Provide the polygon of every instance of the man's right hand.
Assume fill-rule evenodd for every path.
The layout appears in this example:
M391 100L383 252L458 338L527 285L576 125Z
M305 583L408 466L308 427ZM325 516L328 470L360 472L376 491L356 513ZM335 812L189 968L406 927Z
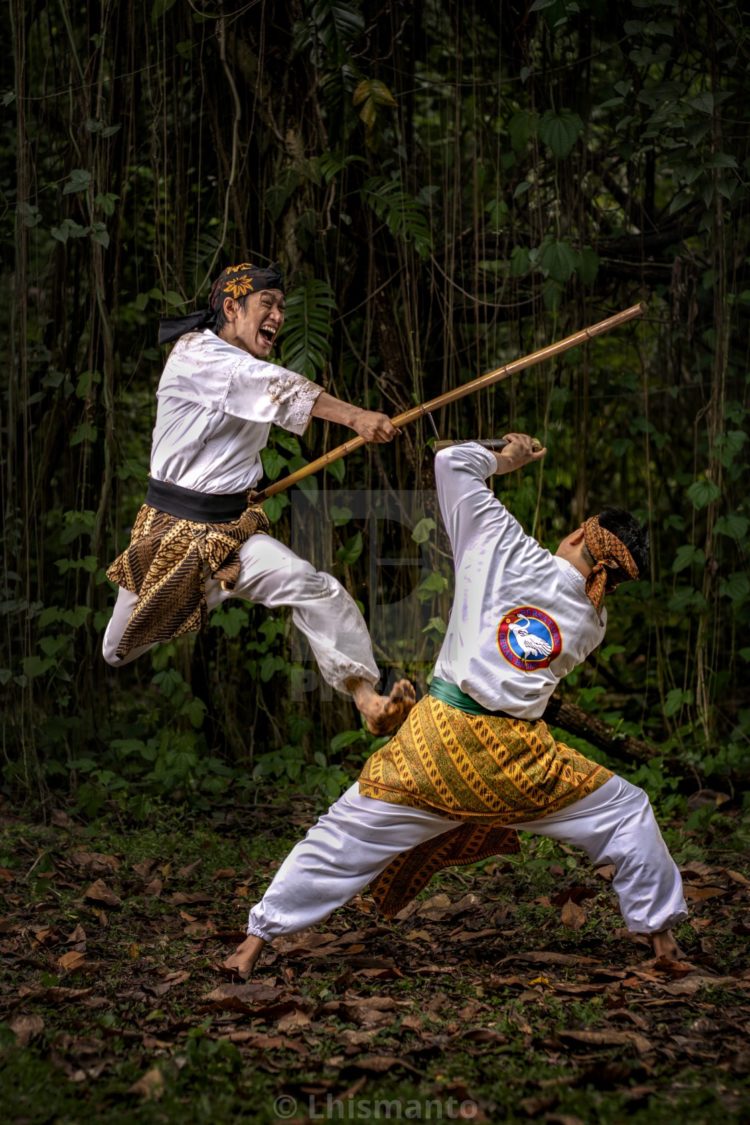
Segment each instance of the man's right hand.
M505 474L520 468L531 462L541 460L547 453L546 447L540 448L537 441L529 435L518 433L509 433L502 436L508 444L500 451L495 453L498 474Z
M350 424L357 434L368 442L384 443L392 441L401 432L393 426L389 418L386 414L374 411L359 409Z

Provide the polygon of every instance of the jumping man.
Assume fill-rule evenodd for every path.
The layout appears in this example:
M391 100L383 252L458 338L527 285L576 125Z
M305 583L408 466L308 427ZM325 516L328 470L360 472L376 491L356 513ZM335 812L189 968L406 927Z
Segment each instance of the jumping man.
M324 680L352 697L372 733L384 734L396 728L415 701L410 682L400 680L386 697L374 690L379 674L364 620L352 598L330 574L320 572L268 534L269 520L249 495L262 474L260 454L267 444L271 423L301 435L312 417L346 425L368 442L389 442L399 433L385 414L359 408L332 396L301 375L268 362L285 317L284 282L277 270L244 263L224 269L212 287L209 309L161 324L160 343L175 341L157 388L157 410L146 499L136 518L129 547L109 566L108 577L120 586L114 611L104 636L103 657L116 667L134 660L154 645L203 627L209 611L233 596L274 608L291 606L294 623L308 639Z

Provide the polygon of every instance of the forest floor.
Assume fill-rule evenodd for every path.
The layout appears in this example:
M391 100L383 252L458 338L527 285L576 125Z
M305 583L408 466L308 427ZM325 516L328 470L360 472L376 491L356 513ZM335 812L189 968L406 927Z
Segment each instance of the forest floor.
M219 966L242 937L247 908L259 897L283 854L315 817L310 799L251 810L233 808L209 818L166 809L159 826L131 827L112 815L84 825L58 810L47 825L31 823L5 810L0 819L0 888L5 896L0 925L0 1102L5 1123L143 1122L408 1121L542 1122L564 1125L629 1121L674 1125L750 1121L749 817L730 805L702 811L664 829L684 875L692 917L678 929L684 961L655 961L646 942L623 932L607 870L592 871L583 857L538 838L525 840L521 856L498 859L438 877L398 921L382 923L365 898L335 914L327 923L267 950L251 982L234 981Z

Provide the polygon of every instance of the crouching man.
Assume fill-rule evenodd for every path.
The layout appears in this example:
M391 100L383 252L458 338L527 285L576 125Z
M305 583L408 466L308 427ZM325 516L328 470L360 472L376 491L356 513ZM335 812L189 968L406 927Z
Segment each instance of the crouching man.
M260 902L250 910L247 938L224 965L245 975L253 968L265 941L314 925L370 884L376 901L387 916L399 911L440 867L518 849L517 828L582 848L594 865L614 864L613 886L628 930L650 936L655 955L675 956L678 950L670 929L687 915L681 879L658 828L646 793L553 737L541 716L559 681L601 644L606 628L605 596L622 583L648 573L647 535L630 513L608 508L566 536L553 555L528 536L487 485L487 477L512 471L545 456L526 434L509 434L500 453L473 442L454 446L436 455L436 477L440 506L455 561L455 593L451 616L428 695L418 703L395 736L368 760L360 777L290 852Z

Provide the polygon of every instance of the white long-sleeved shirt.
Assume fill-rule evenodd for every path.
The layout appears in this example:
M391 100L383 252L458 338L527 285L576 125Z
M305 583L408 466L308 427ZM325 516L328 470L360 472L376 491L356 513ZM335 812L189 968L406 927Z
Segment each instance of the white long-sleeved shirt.
M321 388L297 373L256 358L207 330L186 334L177 341L168 358L157 389L157 413L152 442L150 475L155 479L206 493L238 493L254 487L263 473L259 454L267 444L271 423L298 434L303 433Z
M436 455L435 469L440 509L452 547L455 567L455 595L447 631L433 674L455 685L489 710L502 710L520 718L540 718L560 679L580 663L603 641L607 610L602 610L602 624L585 593L585 578L570 562L550 553L527 534L485 483L496 468L495 454L475 443L452 446Z

